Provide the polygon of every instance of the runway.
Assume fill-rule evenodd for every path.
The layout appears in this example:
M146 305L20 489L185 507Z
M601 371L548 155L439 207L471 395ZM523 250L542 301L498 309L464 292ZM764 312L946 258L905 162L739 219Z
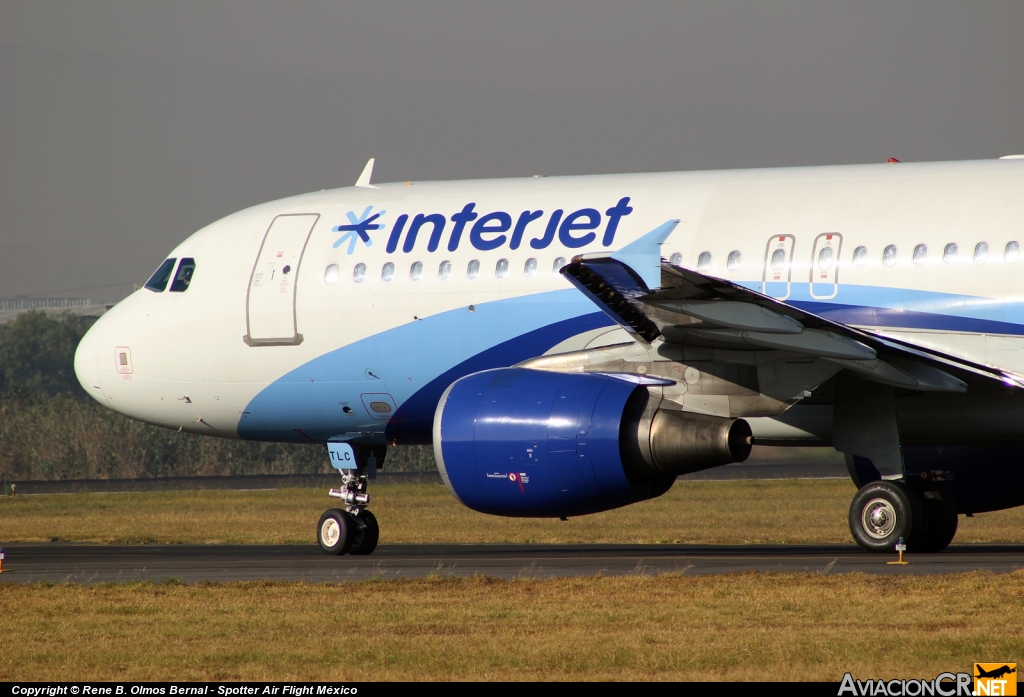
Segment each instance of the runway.
M372 556L326 556L314 545L245 546L241 545L93 545L56 543L42 544L7 544L0 584L39 581L86 583L177 579L185 583L266 580L322 582L356 581L374 578L419 578L436 575L548 578L574 576L679 573L697 575L752 571L890 574L934 574L986 570L1002 573L1024 568L1024 545L955 545L938 554L907 555L908 566L889 565L896 555L869 555L853 545L503 545L381 545Z

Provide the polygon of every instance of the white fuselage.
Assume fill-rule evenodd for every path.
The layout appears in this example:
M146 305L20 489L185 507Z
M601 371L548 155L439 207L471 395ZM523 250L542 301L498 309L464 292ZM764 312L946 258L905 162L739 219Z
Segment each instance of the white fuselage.
M358 435L372 441L422 442L422 419L445 386L465 373L557 351L631 339L556 272L572 255L619 248L672 218L681 221L661 252L677 264L739 283L841 322L896 336L965 359L1024 375L1024 264L1016 251L1024 240L1024 160L985 161L389 184L375 188L345 188L292 197L244 210L198 231L175 248L169 257L195 259L195 274L185 292L139 290L106 313L84 339L75 358L78 376L93 398L122 413L161 426L217 436L306 442ZM350 228L379 213L381 228L364 230L370 245ZM413 242L408 236L419 214L423 221ZM447 279L438 278L445 262L451 262ZM452 242L462 213L461 236Z

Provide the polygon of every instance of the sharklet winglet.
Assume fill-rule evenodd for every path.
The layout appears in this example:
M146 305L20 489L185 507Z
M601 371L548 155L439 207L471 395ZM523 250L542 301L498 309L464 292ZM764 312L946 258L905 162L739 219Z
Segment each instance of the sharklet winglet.
M370 184L375 160L375 158L370 158L364 168L355 185L356 187L377 189L375 188L379 188Z
M670 219L663 224L612 254L611 258L624 263L640 276L649 289L653 290L661 286L661 246L676 228L680 221L679 219Z

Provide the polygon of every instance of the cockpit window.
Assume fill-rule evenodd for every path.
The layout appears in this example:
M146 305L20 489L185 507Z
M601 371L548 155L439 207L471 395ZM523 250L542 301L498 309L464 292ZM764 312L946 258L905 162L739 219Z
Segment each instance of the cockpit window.
M145 288L155 292L163 292L166 288L175 264L177 258L167 258L160 266L145 285Z
M182 258L170 288L170 292L183 292L187 290L191 282L196 265L193 258Z

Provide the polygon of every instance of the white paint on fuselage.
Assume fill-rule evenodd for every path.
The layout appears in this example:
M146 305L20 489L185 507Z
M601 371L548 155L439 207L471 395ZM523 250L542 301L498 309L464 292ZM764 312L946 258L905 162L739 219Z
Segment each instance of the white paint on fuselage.
M458 308L572 287L551 269L556 258L601 250L601 224L595 242L581 249L567 249L556 239L547 249L533 249L528 241L541 235L551 210L607 209L627 195L634 212L621 219L613 247L619 248L673 217L684 221L663 247L663 257L680 252L683 266L695 269L701 252L712 254L709 274L750 285L762 282L767 242L775 235L794 235L793 282L810 281L812 245L819 233L840 233L839 284L896 291L942 293L976 297L989 307L1024 301L1024 267L1004 262L1001 251L1009 240L1024 240L1024 161L993 161L646 174L387 184L378 189L346 188L296 196L246 209L202 229L177 246L168 257L195 257L197 266L190 288L184 293L137 291L102 317L84 339L76 357L76 369L84 386L95 398L123 414L158 425L223 436L236 436L240 413L257 394L280 376L330 351L410 322ZM304 341L294 346L246 346L246 286L264 234L276 215L313 212L321 215L310 237L296 277L296 323ZM470 246L468 225L457 251L447 252L452 216L472 201L480 213L544 210L544 217L531 224L518 250L479 251ZM1017 372L1024 370L1024 342L1017 336L979 338L975 333L916 332L909 339L973 361L994 363ZM387 254L384 246L400 213L440 213L449 220L437 252L426 252L430 226L423 228L412 252ZM387 229L372 233L373 246L359 244L351 257L330 229L370 206L386 211ZM115 347L131 347L132 375L117 372ZM891 268L881 264L882 249L891 243L898 247L898 262ZM976 243L989 243L989 260L978 265L969 258ZM941 251L950 241L960 245L957 264L944 264ZM916 244L928 245L927 263L917 267L910 257ZM855 247L869 249L863 269L849 263ZM446 259L453 264L449 281L437 280L438 265ZM495 279L495 265L500 258L509 260L509 277ZM396 264L394 281L383 283L380 271L387 261ZM726 259L733 249L742 252L739 268L727 270ZM537 276L527 279L522 270L530 257L538 260ZM408 272L415 261L424 263L423 278L413 282ZM467 263L480 260L480 278L466 279ZM366 281L352 281L353 267L366 263ZM338 264L338 281L325 283L325 268Z

